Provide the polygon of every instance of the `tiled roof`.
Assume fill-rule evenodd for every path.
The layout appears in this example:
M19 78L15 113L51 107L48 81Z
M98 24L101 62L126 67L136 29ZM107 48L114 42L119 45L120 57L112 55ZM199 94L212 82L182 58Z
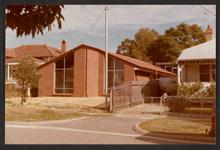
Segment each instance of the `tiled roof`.
M13 53L16 55L13 57L23 57L29 55L33 56L34 57L44 57L55 56L55 57L60 55L61 53L62 55L62 51L56 48L42 44L43 45L24 45L11 49L12 48L7 48L6 51L6 56L11 55L11 53ZM13 51L15 52L12 52Z
M13 58L7 59L6 58L5 63L17 63L21 61L22 59L22 57L17 57ZM37 64L42 64L46 62L39 59L33 58Z
M15 49L11 48L7 48L5 54L6 57L16 57L17 56L15 52Z
M134 65L138 67L140 67L144 69L154 70L157 71L172 75L176 75L171 72L165 70L159 67L152 64L148 63L144 61L143 61L133 58L118 54L112 53L108 53L111 55L125 61Z
M125 56L113 53L107 53L110 55L117 58L127 62L143 69L146 69L155 71L159 71L159 72L167 74L172 76L176 76L177 75L173 73L165 70L161 68L146 62L140 60ZM82 48L89 48L104 53L104 51L98 48L91 46L83 44L81 45L80 45L69 51L55 58L44 64L38 67L41 68L52 62L53 62L64 56L69 55L67 54L71 53L76 50Z
M212 40L211 40L207 42L191 47L184 50L183 51L178 58L177 61L194 60L201 60L212 59L216 59L216 40L214 39Z

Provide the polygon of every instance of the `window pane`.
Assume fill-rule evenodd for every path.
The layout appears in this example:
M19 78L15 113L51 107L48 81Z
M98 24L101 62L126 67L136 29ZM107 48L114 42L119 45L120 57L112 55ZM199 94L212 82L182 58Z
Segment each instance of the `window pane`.
M209 82L210 80L210 75L208 74L200 74L200 81L203 82Z
M115 59L115 67L116 71L118 69L124 69L124 63L121 61L117 59Z
M124 81L124 71L116 71L115 74L115 84L116 86L122 84Z
M57 89L56 88L55 93L63 93L63 89Z
M56 68L64 68L64 58L62 58L57 61L56 62Z
M209 64L205 65L200 65L200 73L209 73L210 68Z
M13 78L13 76L12 75L15 70L15 66L13 65L9 65L9 78Z
M212 78L215 82L216 80L216 67L214 63L212 66Z
M113 85L113 71L108 71L108 87L112 87Z
M208 64L204 64L200 65L200 81L203 82L209 82L210 80L210 65Z
M65 88L73 88L73 70L65 70Z
M112 57L108 57L108 69L111 70L114 68L114 64L113 59Z
M64 70L56 70L56 88L64 88Z
M71 93L69 94L73 93L73 89L65 89L65 93Z
M74 62L74 55L73 54L65 58L65 68L73 68Z

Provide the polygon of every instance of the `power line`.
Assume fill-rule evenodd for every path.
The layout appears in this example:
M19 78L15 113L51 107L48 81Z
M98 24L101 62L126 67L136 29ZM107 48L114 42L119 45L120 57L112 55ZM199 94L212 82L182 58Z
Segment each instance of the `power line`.
M104 11L104 8L96 19L94 23L92 25L89 30L93 30L93 28L94 28L96 24L102 16ZM78 44L78 45L84 41L88 34L88 31L87 34L86 34L83 36Z
M199 5L200 7L208 12L213 15L215 16L217 15L205 7L201 5Z

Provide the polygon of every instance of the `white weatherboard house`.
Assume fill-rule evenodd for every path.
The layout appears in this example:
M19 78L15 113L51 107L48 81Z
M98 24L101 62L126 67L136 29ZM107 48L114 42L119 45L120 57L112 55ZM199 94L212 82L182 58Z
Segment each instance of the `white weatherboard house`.
M183 51L180 55L177 60L178 68L178 83L187 83L200 82L204 83L205 86L210 84L211 81L215 81L216 77L216 40L214 39L204 43L194 46L184 50Z

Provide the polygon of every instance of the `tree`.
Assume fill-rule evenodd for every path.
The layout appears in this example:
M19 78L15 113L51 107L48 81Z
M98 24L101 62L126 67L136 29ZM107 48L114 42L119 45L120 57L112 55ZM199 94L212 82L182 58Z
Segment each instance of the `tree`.
M153 63L160 62L175 62L175 61L180 54L182 49L181 45L177 43L174 39L174 38L166 36L160 36L159 38L155 40L148 46L147 51L148 51L147 55L149 56Z
M27 98L26 92L27 94L27 88L33 88L38 86L38 84L40 76L37 72L37 65L34 60L32 56L27 56L23 58L19 64L15 66L15 69L13 73L12 74L14 80L15 78L15 80L20 87L21 93L21 105L23 105L26 101L26 96Z
M120 54L135 58L148 61L146 54L146 48L149 43L158 38L158 34L159 35L155 30L147 28L141 28L135 35L135 39L126 39L120 43L122 44L118 46L117 53Z
M182 47L184 49L197 45L201 43L206 42L206 40L204 32L197 24L190 25L183 23L181 23L174 28L174 27L172 27L165 31L165 36L173 37L175 41L179 43Z
M130 39L126 39L120 43L122 44L120 45L119 45L116 53L119 54L120 54L131 57L136 58L141 58L141 54L139 53L137 53L136 49L137 45L135 41Z
M52 24L54 27L54 22L57 21L58 26L59 30L62 26L62 20L64 20L64 18L62 14L61 13L62 8L65 6L61 5L6 5L6 28L11 28L12 30L16 30L16 33L17 37L24 35L30 35L30 33L34 39L35 34L39 34L40 32L43 36L43 30L48 27L48 31L51 31Z

